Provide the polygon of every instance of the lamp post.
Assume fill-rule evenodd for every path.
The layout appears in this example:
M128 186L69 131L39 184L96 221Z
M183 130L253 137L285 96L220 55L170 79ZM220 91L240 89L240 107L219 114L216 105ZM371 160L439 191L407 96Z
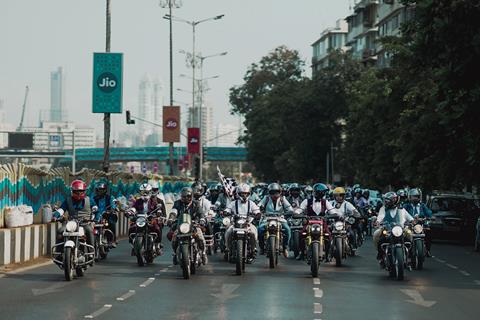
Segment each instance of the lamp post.
M174 101L173 94L173 38L172 21L170 18L169 26L170 34L169 39L170 73L170 106L173 106L173 99ZM181 0L160 0L160 6L163 8L168 8L169 12L168 16L172 16L172 8L180 8L182 4ZM169 174L172 175L174 174L174 146L173 142L169 142L169 168L170 166Z
M103 170L107 173L109 169L110 147L110 143L111 117L111 113L104 113L104 153ZM106 53L110 52L111 42L111 8L110 4L111 0L106 0Z

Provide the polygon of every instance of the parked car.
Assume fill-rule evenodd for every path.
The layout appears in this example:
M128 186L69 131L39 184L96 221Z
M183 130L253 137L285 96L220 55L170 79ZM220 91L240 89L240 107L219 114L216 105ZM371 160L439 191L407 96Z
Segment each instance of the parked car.
M477 220L480 216L480 209L475 198L471 194L465 193L449 193L443 192L441 193L434 193L428 197L427 206L432 210L433 216L430 225L433 238L439 239L458 240L466 244L474 243Z

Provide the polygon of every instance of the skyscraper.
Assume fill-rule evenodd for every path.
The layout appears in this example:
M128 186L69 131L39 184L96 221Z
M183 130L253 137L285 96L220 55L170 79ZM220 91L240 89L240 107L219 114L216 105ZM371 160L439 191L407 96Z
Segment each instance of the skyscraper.
M162 121L163 103L163 88L159 80L152 81L146 74L140 81L139 88L139 97L138 101L139 113L139 118L161 125ZM138 125L140 141L144 144L153 145L157 145L161 143L161 127L146 123L140 120Z
M57 71L51 71L51 92L50 117L50 121L55 122L59 122L64 121L65 95L65 78L62 67L58 67Z

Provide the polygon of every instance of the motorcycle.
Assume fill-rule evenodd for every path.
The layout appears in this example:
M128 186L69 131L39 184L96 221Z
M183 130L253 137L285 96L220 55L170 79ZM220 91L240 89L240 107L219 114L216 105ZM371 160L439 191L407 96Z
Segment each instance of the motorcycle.
M303 222L306 226L305 231L302 235L305 237L305 244L307 249L306 260L309 265L310 265L312 277L318 277L319 267L320 263L324 256L324 225L325 221L321 218L313 217L307 217L303 216Z
M269 215L265 217L266 224L265 229L266 227L264 238L264 246L267 258L269 259L269 268L275 268L276 265L278 265L278 259L280 252L282 241L283 234L282 233L282 226L281 222L285 219L279 216Z
M293 214L288 220L289 225L292 232L292 236L290 242L290 247L291 249L294 253L294 257L297 257L301 252L300 244L301 234L303 230L302 220L302 216L297 214Z
M253 254L250 250L251 246L248 228L249 224L253 221L253 217L244 217L234 216L234 225L231 244L230 252L230 256L235 260L236 266L236 274L241 275L245 270L245 266L248 260Z
M154 224L162 224L164 217L157 218L155 214L158 208L148 213L137 213L133 207L131 210L131 220L136 226L136 232L129 234L133 248L134 255L136 256L138 265L143 266L146 264L151 264L157 256L161 255L161 249L160 244L156 242L158 235L154 232L150 232Z
M63 242L57 243L52 247L52 259L55 264L64 270L65 279L70 282L73 278L73 273L75 269L77 277L82 277L89 265L93 265L94 257L94 247L86 243L85 231L83 226L88 223L91 223L87 220L81 220L73 218L69 218L66 224L63 234Z
M390 225L386 224L383 228L382 234L384 241L380 246L382 253L382 264L389 273L390 277L400 280L404 279L405 268L407 267L408 248L406 247L411 245L411 243L405 240L404 232L408 232L402 226L395 224Z
M329 248L331 249L327 253L329 256L335 258L336 266L342 266L342 259L346 259L346 249L348 245L348 241L347 234L345 226L343 219L338 219L337 216L327 216L326 218L328 222L330 233L331 231L331 235L329 238L330 244Z
M345 227L347 234L347 238L348 238L346 250L348 255L351 256L355 256L358 248L363 242L362 238L359 234L357 226L357 221L356 217L352 216L349 216L345 218Z
M212 210L211 210L207 213L206 218L206 225L205 229L206 231L204 235L206 244L206 252L208 255L212 255L216 250L215 245L215 237L213 232L214 228L215 222L216 213Z
M429 220L418 218L413 224L412 230L413 230L412 236L413 240L412 247L410 251L411 253L411 257L412 267L418 270L422 270L426 255L425 236L425 232L429 230Z
M182 214L179 220L178 231L176 236L178 243L176 255L182 269L184 279L189 279L191 275L196 273L196 269L201 265L201 254L196 240L194 236L196 227L193 223L189 214Z
M224 253L224 257L225 261L228 261L228 255L226 250L225 235L226 231L229 227L231 223L231 218L229 217L223 217L220 224L218 229L219 231L215 233L214 237L215 253L219 248L220 252Z
M371 236L373 235L374 225L375 222L377 218L377 212L375 208L376 207L371 206L369 207L368 207L366 211L367 213L367 235Z
M114 239L114 235L112 231L108 228L109 224L109 220L112 216L117 217L108 211L103 213L101 218L99 222L94 224L95 252L95 262L97 262L101 259L106 259L109 251L112 247L112 244Z

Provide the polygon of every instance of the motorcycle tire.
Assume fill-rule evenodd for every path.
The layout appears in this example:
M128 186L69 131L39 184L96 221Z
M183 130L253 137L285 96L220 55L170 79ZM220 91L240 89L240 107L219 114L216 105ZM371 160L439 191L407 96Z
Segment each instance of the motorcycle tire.
M188 244L185 244L181 246L181 262L183 277L185 279L189 279L190 277L190 266L189 249Z
M415 256L414 265L417 270L422 270L425 258L425 254L424 245L423 241L419 239L415 241Z
M99 247L99 254L101 259L103 260L107 258L107 250L106 250L104 245L103 245Z
M343 249L343 239L340 237L339 237L335 239L335 252L334 256L336 261L336 266L338 267L342 265Z
M240 239L236 241L236 273L237 275L241 275L242 273L243 255L243 240Z
M141 237L136 237L134 241L134 249L137 260L137 262L138 266L142 267L146 264L145 263L142 253L143 249L143 238Z
M190 272L192 275L196 274L197 262L199 258L198 251L193 248L192 249L192 255L193 259L191 259L190 264Z
M100 245L98 237L96 237L95 240L95 244L94 246L95 250L94 261L97 262L100 260L100 255L99 251Z
M292 244L294 255L294 257L297 257L300 253L300 236L299 232L294 232L293 235L292 240Z
M66 281L72 281L73 277L73 262L72 249L71 247L68 247L64 248L64 263L63 265L64 269L64 273Z
M84 269L81 267L77 267L76 269L76 273L77 277L83 277L84 275Z
M404 279L404 251L402 247L396 247L394 253L394 263L395 275L396 279L400 281Z
M276 246L276 240L275 236L270 236L268 246L269 267L270 268L274 268L275 266L275 257L277 253Z
M319 253L319 243L317 242L313 242L311 246L311 271L312 277L316 278L317 276L318 278L320 260Z

